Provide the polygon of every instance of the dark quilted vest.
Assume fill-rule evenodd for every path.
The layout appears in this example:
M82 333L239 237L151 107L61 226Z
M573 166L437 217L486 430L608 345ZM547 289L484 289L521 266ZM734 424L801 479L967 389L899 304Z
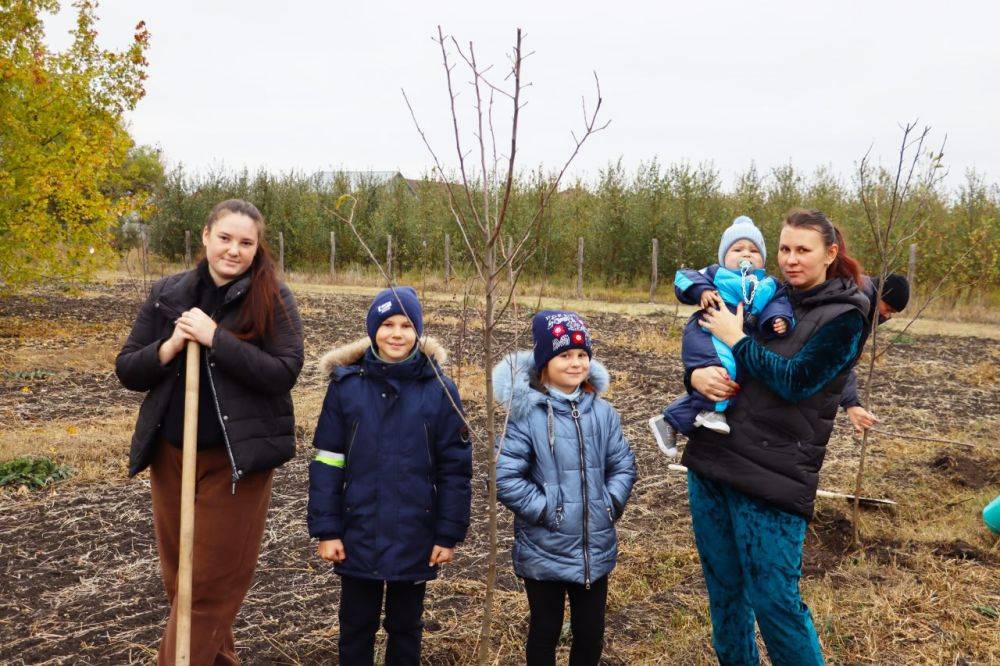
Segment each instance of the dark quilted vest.
M855 357L838 375L815 394L797 403L791 403L781 398L762 382L745 374L736 403L725 413L732 432L724 436L700 427L690 437L682 462L701 476L730 485L737 490L807 519L812 517L819 472L822 465L842 392ZM787 357L793 357L822 326L843 314L855 310L863 316L868 312L869 301L852 282L835 278L806 293L790 293L796 324L791 335L764 343L767 349Z

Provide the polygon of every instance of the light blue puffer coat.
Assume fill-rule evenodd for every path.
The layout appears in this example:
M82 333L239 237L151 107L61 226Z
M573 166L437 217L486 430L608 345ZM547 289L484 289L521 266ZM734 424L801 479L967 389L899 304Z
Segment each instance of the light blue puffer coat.
M617 539L614 524L624 509L636 477L634 456L623 436L620 418L614 407L594 393L583 393L575 406L546 394L537 380L532 353L524 351L507 356L496 365L492 373L496 400L509 406L510 417L497 465L498 498L515 513L515 542L512 552L515 573L520 577L587 584L599 579L613 570L617 556ZM607 389L610 375L601 363L591 360L589 382L599 393Z

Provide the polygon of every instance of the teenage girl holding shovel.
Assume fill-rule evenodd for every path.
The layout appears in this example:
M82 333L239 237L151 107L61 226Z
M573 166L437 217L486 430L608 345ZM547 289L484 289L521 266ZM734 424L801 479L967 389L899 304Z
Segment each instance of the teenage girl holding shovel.
M202 233L206 257L193 269L155 282L116 361L116 373L125 388L146 392L130 447L129 476L150 468L154 525L164 584L172 610L159 647L158 664L174 664L178 614L178 579L183 430L185 418L186 345L193 340L200 346L197 416L196 518L194 522L190 644L190 664L237 664L232 625L255 571L270 496L273 470L294 455L294 416L290 393L303 364L302 326L292 293L277 279L274 263L264 241L264 218L252 204L241 200L226 200L213 207Z

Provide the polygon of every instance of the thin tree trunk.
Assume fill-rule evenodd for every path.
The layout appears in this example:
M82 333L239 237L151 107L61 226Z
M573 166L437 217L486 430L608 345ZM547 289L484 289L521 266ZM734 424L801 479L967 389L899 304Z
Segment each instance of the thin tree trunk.
M493 291L494 281L493 275L496 264L496 245L490 241L489 232L487 227L484 265L486 278L485 287L485 299L483 347L483 368L485 376L486 434L486 441L488 461L488 521L489 551L484 612L479 645L479 663L484 666L488 663L493 651L492 640L492 628L493 610L497 573L497 515L496 454L494 450L496 435L494 392L492 381L492 367L494 363L494 314L495 303Z

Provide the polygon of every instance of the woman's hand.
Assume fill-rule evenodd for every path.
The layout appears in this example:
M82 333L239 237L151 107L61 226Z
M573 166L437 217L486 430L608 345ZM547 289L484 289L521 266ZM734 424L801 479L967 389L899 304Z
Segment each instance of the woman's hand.
M184 312L178 320L177 325L181 329L204 347L211 347L217 326L216 322L208 315L198 308L193 308Z
M728 374L722 367L716 366L696 368L692 373L690 379L691 386L701 394L717 402L731 398L739 389L739 385L730 378Z
M318 545L317 553L323 560L337 564L344 562L346 559L346 555L343 543L341 539L332 539L330 540L321 540Z
M165 366L171 362L185 347L189 340L194 340L195 338L175 324L171 337L160 345L157 353L160 364Z
M742 303L740 303L735 314L731 313L726 307L715 309L711 308L704 310L699 324L731 348L744 337L743 328L744 320Z
M430 556L429 565L442 564L452 562L454 558L454 548L448 548L437 545L435 545Z
M866 430L874 426L878 421L877 417L859 405L857 405L847 408L846 412L857 434L860 435Z

